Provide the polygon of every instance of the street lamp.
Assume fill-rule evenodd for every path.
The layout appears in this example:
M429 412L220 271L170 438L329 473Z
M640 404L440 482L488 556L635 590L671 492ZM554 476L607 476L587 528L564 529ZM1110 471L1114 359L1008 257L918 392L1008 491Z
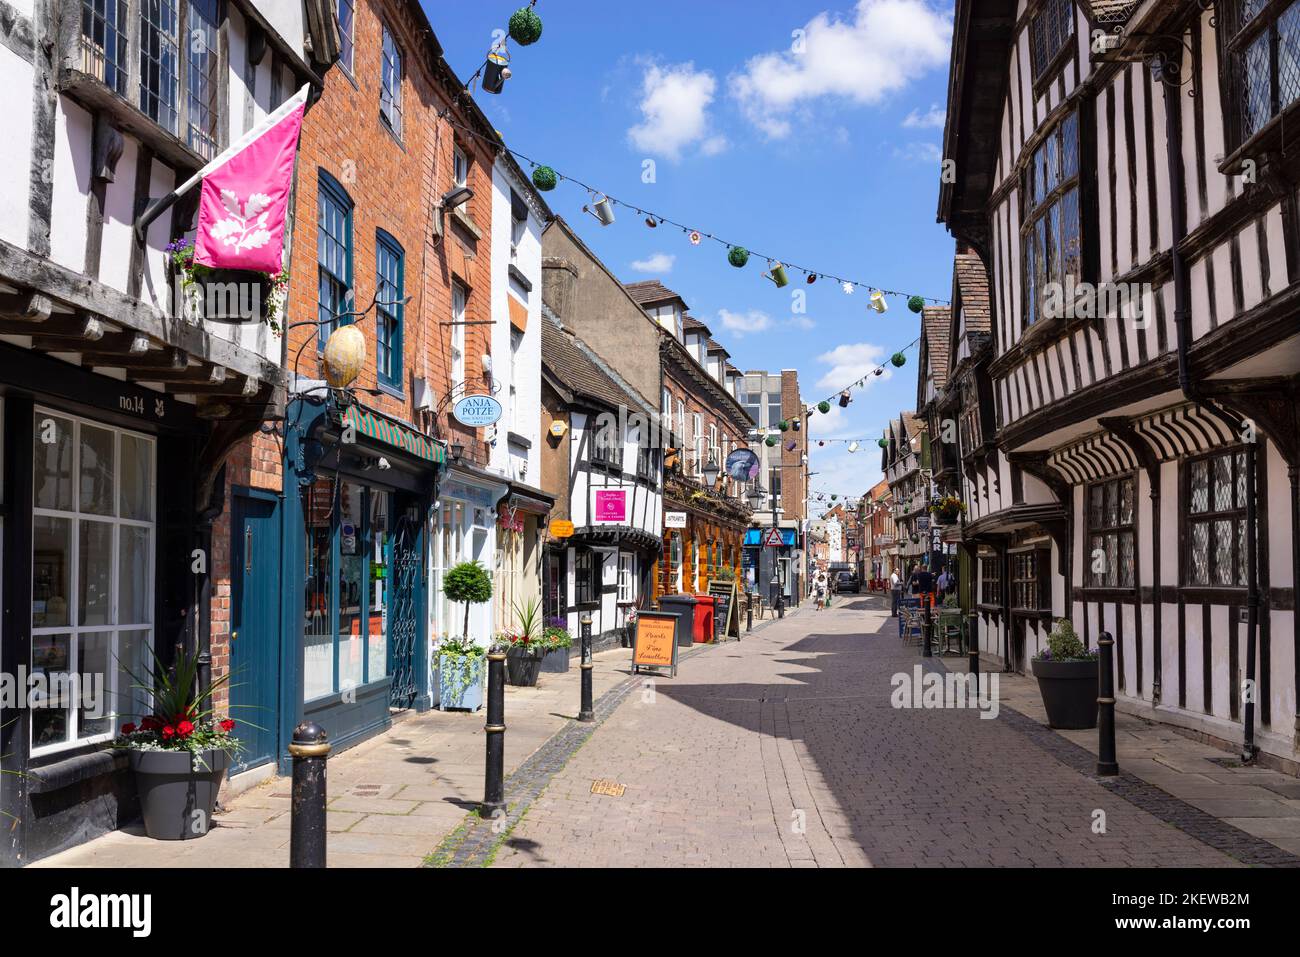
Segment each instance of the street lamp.
M766 492L759 485L755 484L746 495L746 497L751 507L751 510L757 512L760 508L764 500Z
M714 490L721 470L715 461L710 460L702 469L702 474L704 481L709 489Z

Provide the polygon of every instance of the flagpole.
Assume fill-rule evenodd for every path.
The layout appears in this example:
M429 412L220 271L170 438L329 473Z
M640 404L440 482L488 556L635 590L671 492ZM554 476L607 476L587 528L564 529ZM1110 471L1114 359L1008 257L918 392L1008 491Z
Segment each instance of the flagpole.
M259 124L249 130L216 157L209 162L182 184L163 197L151 201L134 225L134 230L137 241L143 243L148 229L159 216L177 203L181 196L200 183L204 177L225 163L285 118L300 105L306 103L310 84L305 84L294 96L289 98Z

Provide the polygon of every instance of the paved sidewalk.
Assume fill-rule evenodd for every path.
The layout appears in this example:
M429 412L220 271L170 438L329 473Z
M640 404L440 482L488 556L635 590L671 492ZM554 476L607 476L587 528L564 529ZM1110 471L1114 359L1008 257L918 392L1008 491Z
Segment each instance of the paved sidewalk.
M395 867L416 866L475 808L483 796L485 763L484 713L430 712L401 719L388 731L330 759L328 766L328 863L330 867L369 866ZM164 843L148 839L138 824L34 863L39 867L288 867L290 779L277 777L229 799L225 812L214 816L213 830L200 840ZM580 670L575 660L568 674L544 674L538 688L506 688L506 773L510 773L576 716L580 697ZM596 654L593 687L596 698L628 678L629 649L616 649Z

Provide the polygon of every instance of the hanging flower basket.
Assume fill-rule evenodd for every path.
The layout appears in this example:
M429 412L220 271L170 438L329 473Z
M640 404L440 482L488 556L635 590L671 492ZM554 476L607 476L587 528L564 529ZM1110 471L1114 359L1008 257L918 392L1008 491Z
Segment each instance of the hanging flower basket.
M183 237L172 241L166 246L176 278L179 295L176 313L191 322L214 322L246 324L264 322L277 333L281 331L280 317L284 310L287 297L289 276L286 269L273 276L250 270L216 269L193 262L194 246L191 240Z
M558 181L558 177L554 169L548 166L543 165L535 168L532 173L532 181L534 185L539 191L546 192L556 189Z
M966 504L955 496L948 495L931 504L929 508L935 523L941 525L948 525L957 522L966 511Z
M743 268L747 264L749 257L749 252L743 247L736 246L729 249L728 256L728 260L735 268Z
M508 31L511 39L522 46L531 45L541 38L543 27L541 17L530 7L523 7L514 12L508 20Z

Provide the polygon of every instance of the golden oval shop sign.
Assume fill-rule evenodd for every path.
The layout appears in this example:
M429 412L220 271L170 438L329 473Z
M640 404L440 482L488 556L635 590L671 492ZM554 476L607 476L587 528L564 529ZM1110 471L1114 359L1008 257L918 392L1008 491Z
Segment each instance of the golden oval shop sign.
M549 526L549 532L551 537L559 539L566 539L573 536L575 529L572 521L564 520L553 520Z

